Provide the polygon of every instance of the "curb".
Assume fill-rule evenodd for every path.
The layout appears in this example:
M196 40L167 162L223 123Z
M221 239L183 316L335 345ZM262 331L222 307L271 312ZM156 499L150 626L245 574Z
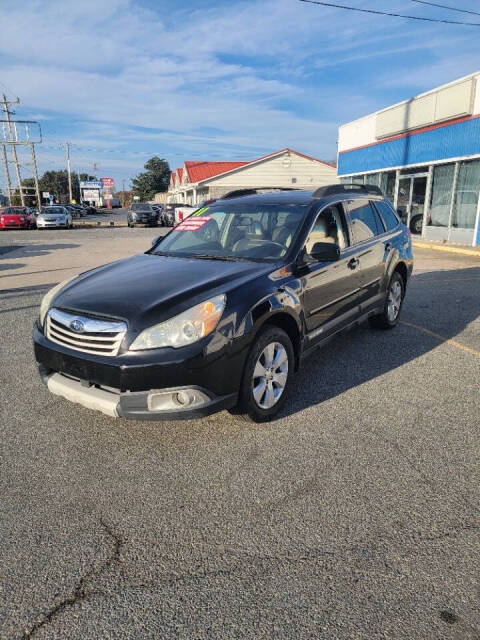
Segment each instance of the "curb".
M127 227L127 223L115 222L114 226L109 223L101 221L100 223L94 222L80 222L78 223L74 222L73 225L76 228L112 228Z
M413 248L419 248L440 251L465 255L478 257L480 260L480 250L472 249L468 249L460 247L450 246L452 245L446 246L436 245L428 243L413 241Z

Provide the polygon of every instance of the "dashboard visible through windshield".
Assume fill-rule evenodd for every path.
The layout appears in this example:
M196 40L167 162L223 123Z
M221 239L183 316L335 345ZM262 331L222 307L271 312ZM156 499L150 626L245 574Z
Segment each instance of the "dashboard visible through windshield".
M190 257L228 259L274 260L285 256L299 232L308 209L308 205L266 205L218 203L198 210L174 228L171 233L158 243L151 253Z

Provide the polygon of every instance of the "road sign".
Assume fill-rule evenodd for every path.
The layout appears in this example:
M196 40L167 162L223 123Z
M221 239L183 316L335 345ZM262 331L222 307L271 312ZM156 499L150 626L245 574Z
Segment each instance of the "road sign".
M48 191L44 191L43 193L42 191L42 197L46 199L48 199L50 197L50 193Z
M80 187L82 188L91 189L102 189L103 186L101 181L81 181L80 183Z
M53 194L49 194L49 199L51 204L53 203L54 199L54 198Z
M114 186L114 179L110 177L102 177L101 180L101 182L104 188L113 188Z

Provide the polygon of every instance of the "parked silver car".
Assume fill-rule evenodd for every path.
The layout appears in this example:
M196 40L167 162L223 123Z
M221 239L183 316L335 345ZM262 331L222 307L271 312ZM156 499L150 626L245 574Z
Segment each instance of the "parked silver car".
M51 228L72 228L73 226L72 216L66 207L59 205L54 205L52 206L43 207L36 219L36 224L38 229Z

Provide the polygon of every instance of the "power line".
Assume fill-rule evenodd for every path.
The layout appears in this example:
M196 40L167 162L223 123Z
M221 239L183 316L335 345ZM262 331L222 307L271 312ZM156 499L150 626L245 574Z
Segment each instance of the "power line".
M474 15L480 16L480 12L473 11L445 5L425 0L410 0L417 3L436 7L458 12Z
M324 6L359 12L367 13L371 14L382 15L401 18L414 20L455 25L474 26L480 27L480 23L470 23L457 21L437 19L410 15L393 13L370 9L360 8L316 0L298 0L301 2Z

